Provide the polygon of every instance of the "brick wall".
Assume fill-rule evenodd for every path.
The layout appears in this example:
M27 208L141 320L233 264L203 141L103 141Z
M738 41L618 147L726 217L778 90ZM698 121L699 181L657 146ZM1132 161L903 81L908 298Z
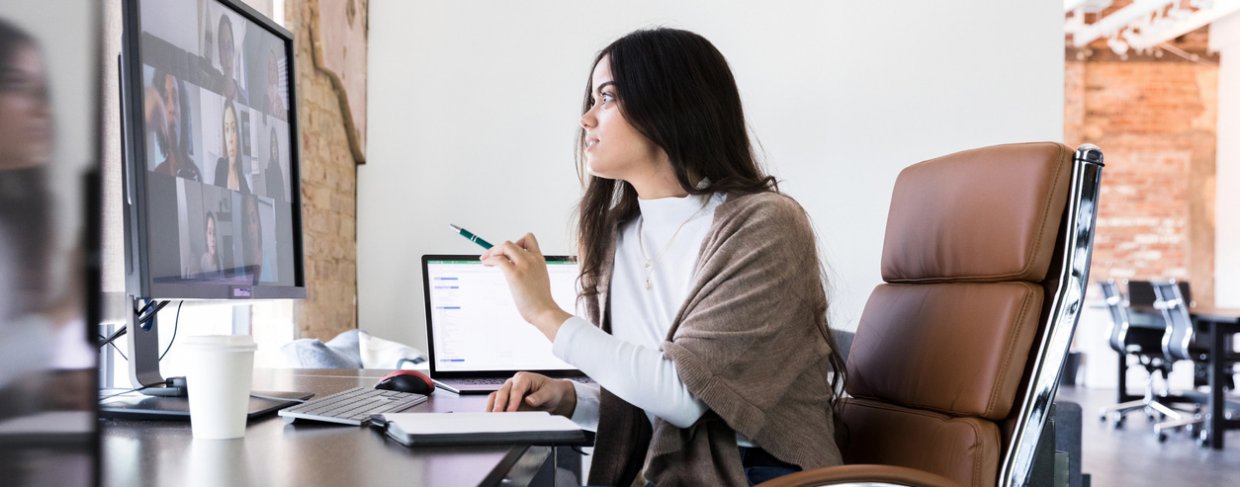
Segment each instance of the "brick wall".
M1070 52L1065 73L1065 142L1070 145L1094 143L1104 150L1106 166L1104 172L1091 279L1153 279L1170 277L1191 280L1197 303L1210 304L1213 300L1214 155L1217 96L1217 62L1205 57L1195 62L1170 57L1134 56L1125 61L1107 55L1097 59L1078 60Z
M349 147L339 100L329 76L315 68L311 42L311 25L318 17L318 0L288 0L284 8L287 24L296 37L296 85L300 105L298 111L301 139L301 190L307 298L296 305L297 336L327 340L342 331L356 327L356 164ZM368 10L362 7L362 16Z

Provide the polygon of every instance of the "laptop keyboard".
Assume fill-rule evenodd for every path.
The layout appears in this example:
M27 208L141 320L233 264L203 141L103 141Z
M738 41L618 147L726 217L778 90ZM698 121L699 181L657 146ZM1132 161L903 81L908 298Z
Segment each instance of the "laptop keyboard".
M464 384L477 384L481 385L496 384L503 384L508 378L465 378L463 379L453 379L453 382Z
M469 378L451 379L453 383L468 384L487 385L502 384L508 379L506 378ZM566 377L565 379L581 383L592 383L592 380L585 376L578 376L576 377Z
M277 413L287 422L302 419L359 426L372 415L397 412L410 408L427 400L427 395L375 389L366 387L358 387L281 410Z

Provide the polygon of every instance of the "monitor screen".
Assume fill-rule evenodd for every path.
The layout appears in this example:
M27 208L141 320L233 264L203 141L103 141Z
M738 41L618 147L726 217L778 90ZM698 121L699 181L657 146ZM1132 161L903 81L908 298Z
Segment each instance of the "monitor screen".
M131 0L127 26L125 70L131 135L129 170L134 173L135 231L139 295L151 298L195 298L214 299L304 297L298 174L298 150L292 74L292 42L289 33L236 2L212 0Z
M571 371L575 368L552 355L550 342L535 327L524 321L517 310L502 272L497 268L485 266L475 257L471 259L428 259L425 266L428 324L433 372L534 371ZM576 310L578 266L576 262L549 257L547 262L553 299L563 310Z

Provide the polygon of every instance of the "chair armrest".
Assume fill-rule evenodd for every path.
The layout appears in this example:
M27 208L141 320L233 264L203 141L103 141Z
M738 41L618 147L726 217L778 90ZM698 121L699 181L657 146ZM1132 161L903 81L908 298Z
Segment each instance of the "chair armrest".
M941 476L920 470L904 467L884 465L859 464L820 468L787 475L762 483L759 487L802 487L830 485L864 484L868 486L882 485L926 487L962 487L958 483Z

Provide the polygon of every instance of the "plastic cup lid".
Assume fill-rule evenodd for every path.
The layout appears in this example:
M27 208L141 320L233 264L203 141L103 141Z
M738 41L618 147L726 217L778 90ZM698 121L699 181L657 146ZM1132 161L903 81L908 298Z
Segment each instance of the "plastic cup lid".
M180 345L186 349L201 350L228 351L242 352L249 351L254 351L257 347L250 335L203 335L201 336L192 336L185 338Z

